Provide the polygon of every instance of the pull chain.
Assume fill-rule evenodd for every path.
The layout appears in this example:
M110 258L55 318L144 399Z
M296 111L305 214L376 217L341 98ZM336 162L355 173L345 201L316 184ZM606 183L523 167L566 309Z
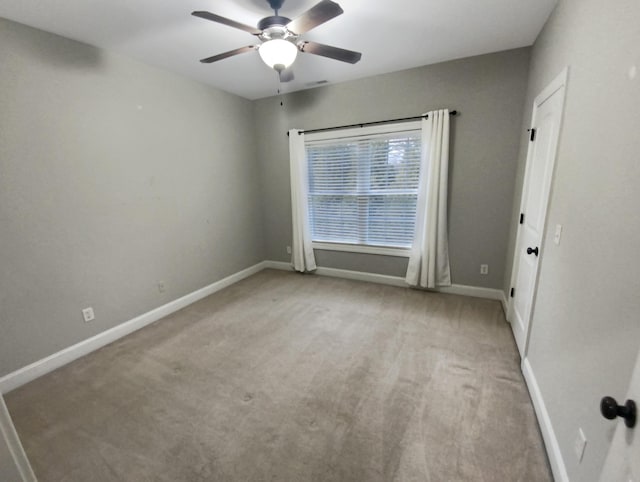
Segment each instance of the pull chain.
M278 77L278 81L277 94L279 98L280 102L280 106L283 107L284 105L283 101L283 97L281 89L282 83L281 78L281 74L278 72L276 72Z

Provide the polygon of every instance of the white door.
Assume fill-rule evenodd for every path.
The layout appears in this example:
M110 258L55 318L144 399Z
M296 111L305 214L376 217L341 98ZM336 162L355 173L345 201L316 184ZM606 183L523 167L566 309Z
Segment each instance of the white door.
M510 301L509 318L520 355L525 358L530 321L536 291L538 268L540 261L545 222L564 104L564 95L567 77L567 69L534 99L530 141L528 150L521 205L521 214L514 258L514 265L511 280L512 291Z
M622 482L636 482L640 481L640 433L639 428L640 424L637 420L634 428L629 428L621 418L617 418L613 423L617 424L613 439L610 447L600 479L601 482L621 481ZM631 400L635 402L636 406L640 403L640 350L637 360L628 391L624 400L617 400L618 404L625 405L626 400Z

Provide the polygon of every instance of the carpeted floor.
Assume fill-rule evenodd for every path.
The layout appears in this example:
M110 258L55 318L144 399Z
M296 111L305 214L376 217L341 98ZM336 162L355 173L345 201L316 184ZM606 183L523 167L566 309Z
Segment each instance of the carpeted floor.
M6 401L39 481L368 481L552 481L533 409L520 370L515 344L498 302L308 275L266 270L6 395Z

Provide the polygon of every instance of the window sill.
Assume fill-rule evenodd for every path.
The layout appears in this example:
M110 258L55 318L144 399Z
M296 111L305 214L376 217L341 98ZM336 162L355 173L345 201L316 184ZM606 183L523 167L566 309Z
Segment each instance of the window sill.
M313 242L312 247L319 250L336 251L359 253L391 256L409 258L411 250L408 248L397 248L361 245L319 242Z

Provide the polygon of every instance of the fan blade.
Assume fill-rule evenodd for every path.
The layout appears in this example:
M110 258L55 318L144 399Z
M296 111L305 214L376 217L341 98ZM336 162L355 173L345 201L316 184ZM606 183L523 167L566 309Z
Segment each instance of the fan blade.
M242 30L254 35L258 35L262 33L262 31L254 27L249 26L224 17L205 11L194 11L191 15L198 17L222 24Z
M292 81L295 78L294 75L292 68L288 68L278 73L280 82L284 82L283 83Z
M300 35L322 24L343 13L343 11L340 5L330 0L323 0L309 10L287 24L287 29L291 32Z
M357 63L361 59L362 53L313 42L305 41L300 47L301 52L309 53L337 60L353 64Z
M233 56L243 53L255 50L257 46L246 46L248 47L243 47L233 50L200 60L201 63L211 63Z

